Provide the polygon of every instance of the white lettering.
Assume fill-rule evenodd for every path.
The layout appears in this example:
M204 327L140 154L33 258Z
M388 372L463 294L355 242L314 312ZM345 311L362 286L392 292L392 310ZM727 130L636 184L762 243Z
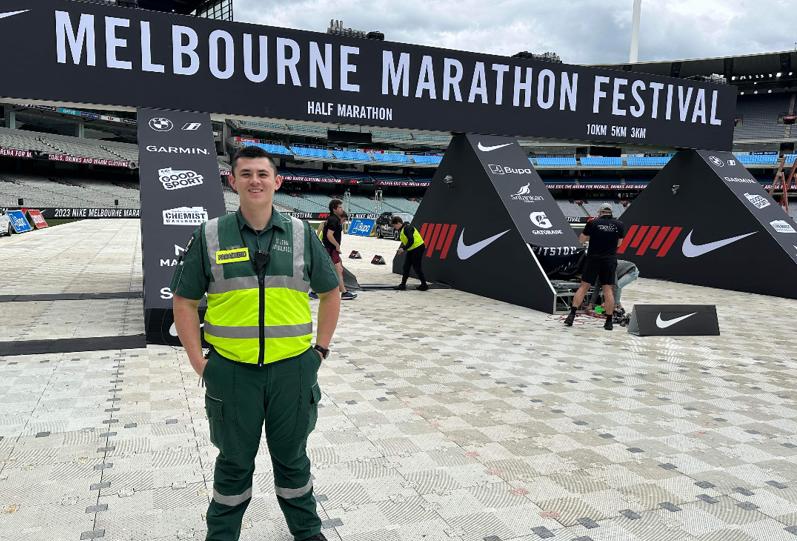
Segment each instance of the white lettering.
M509 66L504 64L492 64L491 69L496 72L496 82L495 105L502 105L503 101L503 84L504 76L509 70Z
M645 104L643 99L639 92L644 91L645 89L645 83L640 80L636 80L632 83L631 90L632 96L636 104L631 106L629 110L630 110L631 115L637 118L641 117L645 111Z
M410 82L408 73L410 68L410 57L409 53L400 53L399 58L398 66L394 63L393 51L383 51L382 90L382 94L385 95L389 94L388 83L391 86L393 95L398 95L399 82L401 85L401 95L405 97L409 97L409 86Z
M415 98L421 98L424 90L428 91L430 99L436 99L436 91L434 81L434 70L431 56L424 55L421 62L420 75L416 89Z
M474 103L476 95L480 95L482 104L487 104L489 99L487 93L485 71L485 66L483 62L476 62L475 65L473 77L468 98L468 103Z
M713 125L718 126L722 125L722 120L716 117L716 113L718 97L718 93L717 89L712 91L711 106L711 113L710 124Z
M697 89L697 96L695 102L695 106L692 117L692 123L696 123L699 117L701 122L699 123L706 124L706 108L705 93L705 89Z
M599 113L600 107L600 99L607 97L606 91L602 90L602 86L610 81L610 78L606 76L595 76L594 92L593 99L593 113Z
M125 19L113 17L105 17L106 64L109 68L129 70L132 70L132 62L117 59L117 48L127 48L127 40L124 38L119 38L116 33L116 29L119 27L129 28L130 23L129 19Z
M680 85L678 87L679 113L680 121L685 122L688 115L688 111L694 89L688 86L686 96L683 95L684 87Z
M449 102L450 96L450 92L453 88L455 102L461 102L462 100L460 85L463 74L463 68L462 63L455 59L445 58L444 61L443 88L442 99ZM454 72L452 75L452 68L454 68Z
M550 69L542 69L538 75L537 98L538 105L543 109L549 109L553 106L555 99L555 75ZM547 87L547 96L544 94Z
M560 110L565 111L565 100L567 100L567 107L572 111L576 111L577 101L578 73L572 73L572 83L567 72L562 72L562 85L560 89Z
M300 59L300 51L298 43L292 39L284 38L276 38L277 60L277 84L286 85L286 69L290 71L292 84L295 86L301 86L301 84L296 66ZM291 52L290 56L285 56L288 48Z
M654 119L658 118L659 95L660 91L664 88L664 84L656 82L651 82L650 87L653 91L652 103L651 112L651 118Z
M621 91L621 87L627 86L628 80L624 78L614 78L614 84L612 100L612 114L616 116L626 116L626 110L620 108L620 101L625 101L625 93Z
M57 51L57 61L64 65L67 61L67 55L66 48L68 44L73 64L80 64L83 54L84 45L86 50L86 65L91 66L96 66L96 59L94 19L94 15L81 14L77 34L74 30L69 13L62 11L56 11L55 16Z
M234 59L235 51L234 43L232 35L225 31L221 30L214 30L209 37L209 68L214 77L224 80L231 78L234 74L235 68L235 63ZM225 52L224 56L225 60L225 70L221 69L219 63L220 56L219 51L220 42L224 41Z
M522 76L522 67L516 66L514 70L513 106L517 107L520 103L520 92L524 91L524 107L530 107L531 103L532 80L533 74L533 70L530 66L525 68L525 74L526 76L525 81Z
M253 48L253 35L245 33L243 36L244 44L244 73L248 80L254 83L260 83L266 80L268 76L268 45L266 36L258 36L258 42L259 48L258 52L259 60L259 73L254 73L253 68L254 51Z
M141 48L142 58L142 70L146 72L161 73L165 73L165 64L155 64L152 59L151 31L149 22L145 21L140 22L142 44Z
M310 71L309 84L311 88L317 88L317 81L319 74L325 89L332 89L332 44L324 44L324 50L323 57L317 43L311 40L309 57L310 65Z
M200 61L196 50L199 40L197 33L192 28L175 24L172 28L173 56L173 70L176 75L193 75L198 72ZM183 60L186 55L189 59L188 66L184 65ZM188 44L183 44L183 37L188 37Z
M358 72L356 64L350 64L349 55L358 55L360 50L359 47L341 46L340 73L340 88L342 91L355 92L360 92L360 86L361 85L349 82L349 74Z

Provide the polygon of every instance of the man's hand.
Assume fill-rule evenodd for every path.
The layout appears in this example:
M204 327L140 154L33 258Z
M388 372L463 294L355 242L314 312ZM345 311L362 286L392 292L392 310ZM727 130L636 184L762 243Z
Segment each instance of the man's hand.
M405 252L404 248L401 248L401 247L397 250L397 254L400 255L401 255Z
M173 299L173 310L175 326L181 343L185 349L192 367L199 376L203 375L207 361L204 357L201 346L200 325L198 312L199 300L195 300L189 299L175 295Z

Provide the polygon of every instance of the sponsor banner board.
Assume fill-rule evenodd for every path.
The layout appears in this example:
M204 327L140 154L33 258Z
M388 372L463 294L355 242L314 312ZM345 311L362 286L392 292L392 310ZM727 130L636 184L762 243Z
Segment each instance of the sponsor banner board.
M40 210L32 209L29 208L27 212L36 229L43 229L49 227L49 226L42 213Z

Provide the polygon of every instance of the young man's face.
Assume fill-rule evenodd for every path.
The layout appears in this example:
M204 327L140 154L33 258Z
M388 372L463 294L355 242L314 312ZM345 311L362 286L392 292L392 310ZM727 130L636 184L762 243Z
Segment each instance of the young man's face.
M231 187L238 193L242 204L267 204L271 202L275 191L279 189L282 183L282 177L275 174L275 169L267 158L238 158L230 182Z
M403 223L399 222L397 223L392 223L392 226L394 230L400 230L403 225Z
M333 213L337 216L341 218L344 212L344 208L343 205L339 205L333 209Z

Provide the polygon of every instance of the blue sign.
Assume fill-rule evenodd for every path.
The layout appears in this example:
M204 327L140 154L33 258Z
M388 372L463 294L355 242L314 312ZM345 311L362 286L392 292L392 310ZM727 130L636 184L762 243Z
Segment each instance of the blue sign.
M15 210L11 211L7 211L7 215L10 221L12 227L16 233L21 233L30 231L33 229L25 217L23 211L19 210Z
M372 232L375 225L375 220L371 219L358 219L360 218L351 220L348 230L348 234L352 235L363 236L370 236Z

